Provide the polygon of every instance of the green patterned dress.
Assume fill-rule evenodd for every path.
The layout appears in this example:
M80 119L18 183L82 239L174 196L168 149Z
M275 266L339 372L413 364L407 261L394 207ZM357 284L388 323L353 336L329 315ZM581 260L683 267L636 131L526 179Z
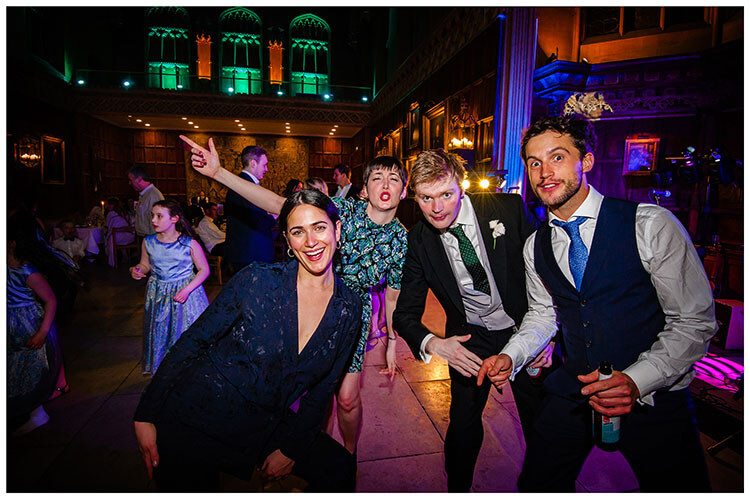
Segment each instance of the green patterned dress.
M370 288L384 281L391 288L399 290L401 286L401 276L407 248L407 232L403 225L395 218L387 224L379 225L373 222L366 213L367 201L341 198L332 198L339 211L342 224L342 231L340 257L336 262L335 270L340 277L362 300L362 320L361 333L349 372L361 372L363 363L372 310L371 298L369 292Z

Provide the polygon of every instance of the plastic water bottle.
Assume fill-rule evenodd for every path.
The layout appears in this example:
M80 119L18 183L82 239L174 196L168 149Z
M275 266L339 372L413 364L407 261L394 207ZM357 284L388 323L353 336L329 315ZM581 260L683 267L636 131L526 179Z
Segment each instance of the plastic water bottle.
M593 423L593 433L596 445L603 450L611 452L617 450L619 446L620 434L620 416L609 417L594 410L592 411ZM609 361L601 361L599 368L599 380L604 380L612 377L612 367Z

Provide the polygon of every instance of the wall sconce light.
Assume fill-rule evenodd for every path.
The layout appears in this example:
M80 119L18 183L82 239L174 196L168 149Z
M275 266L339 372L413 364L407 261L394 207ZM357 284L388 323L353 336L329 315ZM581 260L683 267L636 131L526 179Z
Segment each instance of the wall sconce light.
M29 136L25 136L20 138L15 147L16 160L23 166L29 168L39 167L41 159L40 140Z
M472 115L469 109L468 101L465 97L461 97L460 109L458 113L452 115L450 118L451 127L455 134L448 145L448 149L473 149L473 141L475 128L477 124L476 120Z

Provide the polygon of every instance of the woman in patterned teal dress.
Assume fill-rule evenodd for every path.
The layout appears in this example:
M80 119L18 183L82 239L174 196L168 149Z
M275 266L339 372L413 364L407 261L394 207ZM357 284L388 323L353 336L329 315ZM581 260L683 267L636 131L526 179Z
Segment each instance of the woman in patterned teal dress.
M151 272L147 286L143 330L143 374L154 375L167 351L187 328L199 317L209 304L202 284L210 273L205 255L190 226L185 220L178 204L173 201L163 200L154 204L152 211L152 223L157 233L144 237L140 263L130 269L131 276L138 281ZM193 265L199 270L193 273Z
M341 258L336 267L337 273L347 285L361 297L363 308L361 337L349 371L344 378L337 393L337 415L346 448L351 452L355 451L362 419L362 404L360 394L360 378L372 309L368 290L385 278L387 286L385 296L386 321L388 333L388 345L386 349L386 368L381 373L395 375L395 347L397 337L392 325L392 317L400 289L401 273L407 246L407 231L395 217L398 204L407 194L407 173L400 161L393 157L381 156L370 161L363 172L364 184L362 195L366 200L333 198L340 212L342 224ZM207 150L185 136L180 136L192 149L192 166L200 173L210 177L236 192L255 205L271 213L278 213L286 199L252 182L247 182L221 167L218 154L210 138Z

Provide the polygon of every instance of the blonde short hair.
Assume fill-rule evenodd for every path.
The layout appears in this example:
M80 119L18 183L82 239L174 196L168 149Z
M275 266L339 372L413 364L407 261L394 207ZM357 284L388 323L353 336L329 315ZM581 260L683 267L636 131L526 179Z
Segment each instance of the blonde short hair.
M447 176L452 177L460 186L465 176L465 170L463 165L466 161L458 155L449 153L442 149L427 150L420 154L413 165L410 172L410 184L412 189L416 191L416 185L424 183L430 183Z

